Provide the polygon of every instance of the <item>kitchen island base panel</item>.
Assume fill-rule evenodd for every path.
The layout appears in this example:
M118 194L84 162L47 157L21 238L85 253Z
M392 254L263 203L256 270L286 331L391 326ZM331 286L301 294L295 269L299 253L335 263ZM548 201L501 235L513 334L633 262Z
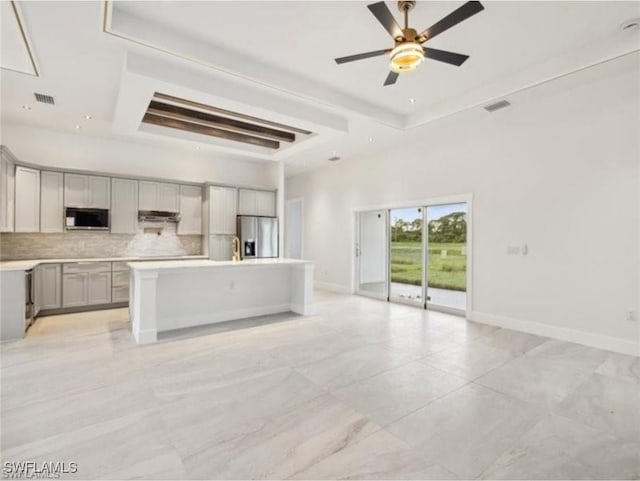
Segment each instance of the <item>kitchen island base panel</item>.
M313 290L313 263L297 261L286 262L282 259L275 259L271 262L226 264L220 263L179 263L173 268L149 269L137 269L134 262L131 266L130 310L133 336L138 344L157 342L158 333L191 327L291 311L303 315L310 315Z

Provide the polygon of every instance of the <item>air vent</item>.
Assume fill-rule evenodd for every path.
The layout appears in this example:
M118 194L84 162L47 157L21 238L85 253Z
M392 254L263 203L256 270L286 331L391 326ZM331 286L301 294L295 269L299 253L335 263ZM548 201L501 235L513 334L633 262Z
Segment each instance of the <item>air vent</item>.
M312 132L299 128L195 102L156 92L153 97L142 120L145 123L224 139L276 150L280 148L281 142L295 143L297 135L309 136Z
M483 108L489 112L494 112L501 109L505 108L511 105L509 101L504 100L502 100L486 106Z
M340 160L340 157L338 156L333 156L329 158L326 160L333 162Z
M39 93L34 93L35 98L37 102L54 105L55 103L54 99L52 96Z

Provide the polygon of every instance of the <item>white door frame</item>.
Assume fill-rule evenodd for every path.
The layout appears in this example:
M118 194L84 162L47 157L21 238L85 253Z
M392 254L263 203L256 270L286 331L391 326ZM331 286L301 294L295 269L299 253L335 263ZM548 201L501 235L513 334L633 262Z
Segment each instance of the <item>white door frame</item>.
M408 201L379 205L374 205L358 207L353 209L353 216L354 222L352 226L352 247L350 257L352 269L352 281L351 292L356 292L357 284L357 271L355 251L355 247L357 240L357 212L422 206L456 203L467 203L467 241L466 245L467 257L466 288L466 308L465 317L470 320L473 309L473 193L466 193Z
M352 291L359 295L376 299L384 300L388 300L389 290L389 272L386 272L385 277L385 291L382 295L377 295L366 291L360 290L360 263L361 259L360 240L360 216L359 214L370 211L366 210L363 210L354 212L355 227L354 248L351 254L355 257L354 272L354 279L355 283ZM375 212L379 210L383 210L385 217L385 244L387 247L385 250L385 266L389 266L389 215L388 210L380 209L371 210L371 212Z
M285 227L284 232L285 236L283 244L284 244L284 251L285 257L288 257L289 249L289 236L287 231L289 223L287 220L287 216L289 211L292 204L296 203L300 203L301 222L300 223L300 253L301 259L304 259L304 197L297 197L295 198L287 199L285 202L285 210L284 215L285 219Z

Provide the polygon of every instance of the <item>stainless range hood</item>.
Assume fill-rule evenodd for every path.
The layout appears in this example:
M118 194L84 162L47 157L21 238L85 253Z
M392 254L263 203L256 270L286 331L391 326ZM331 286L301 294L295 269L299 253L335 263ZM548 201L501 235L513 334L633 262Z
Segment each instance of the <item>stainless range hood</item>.
M180 218L179 214L174 212L158 211L140 210L138 217L139 221L146 222L179 222Z

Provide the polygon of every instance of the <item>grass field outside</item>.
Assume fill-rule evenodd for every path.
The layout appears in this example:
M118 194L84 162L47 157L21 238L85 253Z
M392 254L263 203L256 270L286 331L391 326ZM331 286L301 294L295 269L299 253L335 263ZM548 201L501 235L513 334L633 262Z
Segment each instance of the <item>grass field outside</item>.
M466 291L466 260L465 243L429 243L429 258L428 287L439 288L461 291ZM414 285L422 285L422 244L418 242L391 242L391 281Z

